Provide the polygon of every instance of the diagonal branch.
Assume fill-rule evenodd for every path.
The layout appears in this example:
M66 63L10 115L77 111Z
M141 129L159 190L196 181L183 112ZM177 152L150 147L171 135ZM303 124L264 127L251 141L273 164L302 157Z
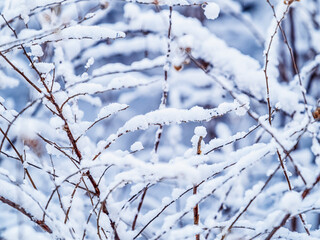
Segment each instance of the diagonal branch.
M18 204L2 196L0 196L0 201L8 205L22 213L23 215L27 216L30 220L38 225L45 231L51 234L52 232L51 228L42 220L37 219L30 213L28 211Z

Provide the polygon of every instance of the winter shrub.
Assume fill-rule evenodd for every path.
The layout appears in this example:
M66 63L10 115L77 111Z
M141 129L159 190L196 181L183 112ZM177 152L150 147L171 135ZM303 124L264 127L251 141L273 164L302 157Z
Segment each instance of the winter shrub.
M319 129L320 97L320 0L286 1L212 0L206 2L198 0L90 0L5 0L0 3L1 16L0 61L0 239L221 239L320 239L319 225L320 137Z

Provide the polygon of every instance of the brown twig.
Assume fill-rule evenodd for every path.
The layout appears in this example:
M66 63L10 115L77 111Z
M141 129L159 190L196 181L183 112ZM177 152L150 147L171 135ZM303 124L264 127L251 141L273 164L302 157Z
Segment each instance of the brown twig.
M168 80L168 70L170 63L171 43L172 20L172 16L173 8L171 5L169 8L169 21L167 37L167 42L168 40L167 46L166 61L164 69L164 84L161 102L159 108L165 108L167 104L168 94L168 86L167 88ZM148 189L148 185L147 185L144 190L139 203L138 206L137 212L134 218L134 220L132 224L132 230L134 230L136 225L136 223L138 216L143 204L144 199L146 195ZM163 125L160 125L156 134L156 139L154 147L154 152L157 153L161 138L163 130Z
M262 125L260 126L273 138L283 151L293 164L295 165L294 161L290 154L290 150L289 152L284 146L274 134L273 132L269 130L267 126L264 126L258 116L260 116L259 115L248 108L247 108L245 104L242 104L243 106L246 110L249 116L258 123ZM216 77L213 75L209 73L211 72L207 69L189 53L188 54L188 55L192 61L210 77L221 86L224 90L228 92L232 98L236 100L241 104L241 102L238 98L236 94L231 90L222 82ZM301 170L296 173L301 177L302 181L306 184L305 180L301 173ZM298 169L297 165L294 169ZM272 116L272 111L271 113L271 118ZM270 125L270 120L269 123Z
M183 192L175 199L174 199L164 206L163 207L143 228L137 233L133 239L134 239L138 238L147 227L155 220L169 207L179 199L186 195L188 193L193 190L193 187L189 188ZM198 187L204 183L208 180L218 175L223 171L235 165L235 163L231 163L223 168L221 172L220 171L213 174L205 180L203 180L196 186ZM231 179L233 178L231 177L224 182L223 181L223 185ZM207 197L207 196L205 197L198 202L200 202ZM241 172L245 169L243 169L239 172ZM213 191L214 192L216 189L213 190ZM183 217L186 213L182 216Z
M161 101L159 108L160 109L165 108L167 104L168 98L168 72L170 65L171 44L171 40L172 22L172 14L173 8L171 5L169 8L169 21L167 37L167 45L166 62L164 68L164 76L163 91ZM163 130L163 125L160 125L158 130L156 134L156 138L155 145L154 149L155 153L157 152L160 142Z
M262 192L266 187L271 180L279 169L280 167L280 165L278 165L278 166L272 173L265 182L258 193L254 195L254 197L250 199L250 200L241 212L240 211L232 222L227 228L226 233L222 235L221 240L223 240L225 239L227 235L231 230L234 226L235 224L240 218L248 209L250 206L254 201Z
M132 230L135 230L136 223L138 218L139 213L143 204L144 199L146 195L146 193L148 189L148 184L144 189L142 194L141 199L138 206L136 216L135 214L134 220L132 224Z
M199 204L196 204L194 208L193 209L193 215L194 225L198 226L199 224ZM201 137L200 135L197 146L197 150L196 154L199 155L201 155L201 143L203 139L202 135ZM199 186L195 185L193 187L193 195L197 195L197 191L198 187ZM196 234L195 238L196 240L200 240L200 234Z
M16 148L5 132L3 131L1 127L0 126L0 131L7 140L12 148L15 152L17 156L20 160L23 166L24 163L24 160L22 156ZM24 166L24 170L33 187L33 188L37 190L37 188L28 170Z
M45 231L51 234L52 232L51 228L42 220L37 219L30 213L24 208L18 204L8 199L3 197L4 196L0 196L0 201L8 205L22 213L24 215L28 217L31 221L35 223L39 226Z
M77 189L81 182L83 178L83 176L81 176L79 181L78 182L75 186L73 191L71 195L70 204L70 205L67 210L65 216L64 224L66 224L66 223L68 219L69 214L72 206L72 204L74 197L75 194Z
M290 215L288 212L284 217L280 224L273 229L270 233L265 239L266 240L271 240L272 236L283 226L284 226L287 220L289 219Z
M20 70L0 51L0 55L9 65L25 79L38 93L42 94L42 92L39 87L36 86L24 73Z
M196 204L198 204L200 203L210 196L215 193L217 189L223 186L235 177L237 176L245 170L248 168L244 166L237 172L239 173L236 174L226 178L221 184L213 189L212 190L211 192L203 196L198 200L197 200ZM191 210L188 209L181 213L180 212L180 216L177 219L177 221L181 219L188 214ZM164 235L167 231L168 230L164 230L156 237L153 239L160 239L162 235ZM270 153L269 150L268 152L264 154L261 158L264 157ZM206 181L204 181L199 184L198 185L198 186L203 183ZM192 189L194 188L190 188L190 190ZM216 175L215 173L214 175Z
M285 225L287 220L288 220L291 215L290 213L287 213L282 220L280 225L274 228L271 233L267 236L266 240L270 240L275 233L283 226ZM302 200L303 200L309 195L311 191L320 181L320 174L319 174L313 184L309 187L305 188L301 195ZM299 215L302 215L302 213L299 213Z
M275 19L276 19L277 23L276 27L273 33L270 38L269 45L268 43L267 49L265 55L265 66L263 71L264 71L266 83L267 100L269 119L269 123L271 126L272 115L272 111L270 99L270 98L269 77L267 71L268 71L269 55L273 40L276 35L281 23L285 17L288 11L290 6L288 5L280 20L277 20L277 16L275 14L274 6L271 4L269 0L266 1L270 4L270 5L273 11Z
M301 92L303 99L306 113L310 121L311 117L309 114L307 103L306 95L304 89L301 78L300 73L297 66L294 52L292 48L289 44L286 34L281 25L281 23L285 16L288 12L290 8L291 4L295 1L290 1L288 2L286 10L280 20L277 20L277 18L274 6L271 4L270 0L267 0L267 2L271 8L273 12L274 18L276 19L277 23L277 27L279 27L283 37L285 45L287 46L291 59L295 73L298 77L298 81ZM277 28L275 32L276 34L277 30Z

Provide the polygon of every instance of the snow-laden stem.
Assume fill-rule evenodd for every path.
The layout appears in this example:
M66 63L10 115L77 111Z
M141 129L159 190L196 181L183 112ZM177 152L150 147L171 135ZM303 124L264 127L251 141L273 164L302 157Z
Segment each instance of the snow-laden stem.
M193 209L193 213L194 215L193 217L194 221L194 225L198 226L199 224L199 206L197 203ZM203 138L204 137L200 136L198 141L197 148L197 155L201 155L201 143L203 139ZM197 195L198 186L196 185L194 185L193 188L193 195ZM195 238L196 240L200 240L200 234L196 234Z
M21 206L14 202L10 201L10 200L5 198L1 196L0 197L0 201L8 205L22 213L24 215L28 217L31 221L35 223L39 226L45 231L49 233L52 233L52 231L50 227L42 220L36 219L34 216Z
M289 52L294 71L294 72L298 77L298 81L301 93L303 98L305 109L305 111L310 121L311 117L308 109L308 105L306 97L305 89L302 83L302 81L299 70L297 66L297 59L295 58L295 54L292 48L289 44L287 36L281 24L283 20L288 13L291 5L294 1L289 1L286 8L285 12L284 12L282 17L278 20L274 6L271 4L270 0L267 0L267 2L271 8L273 12L274 17L277 22L277 26L273 34L269 43L268 48L266 55L265 69L264 69L266 80L267 92L267 96L269 96L268 76L267 75L268 54L270 50L271 44L272 46L272 41L274 37L277 33L277 29L279 28L283 37L284 41L285 44ZM268 105L269 104L271 104L269 99ZM270 117L270 109L269 109L269 115ZM271 123L270 118L269 119L270 125ZM270 105L267 106L270 108L270 106Z
M233 228L235 224L240 218L248 209L250 206L255 200L262 192L266 187L271 180L279 169L280 167L280 165L278 165L278 166L267 179L264 184L261 188L258 193L254 195L246 205L243 210L238 212L233 218L234 219L231 224L227 227L226 227L224 231L225 233L222 235L221 240L224 240L226 237L229 232L230 234L231 229Z
M25 161L23 158L23 157L19 152L15 146L12 142L7 135L8 134L4 132L0 126L0 131L4 137L8 142L14 151L21 162L22 165L24 165ZM33 187L33 188L37 190L37 188L28 170L29 169L24 168L24 170Z
M253 119L258 123L262 125L260 126L274 139L284 152L293 164L294 165L298 175L300 176L304 183L305 183L304 177L302 176L301 172L297 166L295 164L293 159L290 154L290 151L287 150L281 142L274 134L269 128L269 127L265 125L264 121L259 120L258 116L260 115L255 112L251 110L244 104L242 102L233 91L229 89L226 85L215 76L209 73L211 72L205 68L201 63L190 54L188 54L192 61L210 77L216 82L226 91L230 94L230 96L239 102L246 110L249 116ZM307 129L307 125L304 129L305 130ZM269 119L270 119L270 114L269 116L268 120ZM272 116L272 111L271 113L271 118ZM310 122L308 122L309 126ZM269 122L270 125L270 120Z
M268 71L269 57L270 49L271 49L274 38L276 35L278 31L278 28L281 27L281 23L284 19L289 10L290 6L290 5L287 6L283 14L280 19L281 20L278 20L276 14L275 16L275 11L274 6L269 2L271 1L267 0L267 3L271 6L274 16L275 20L276 18L277 23L273 33L272 34L268 43L267 48L265 52L265 64L264 69L263 71L265 76L266 90L266 94L268 110L269 118L269 123L271 126L272 116L272 109L270 99L270 93L269 80Z
M162 96L160 104L159 109L163 109L167 106L168 96L168 91L169 87L168 82L168 73L170 68L170 64L171 44L172 38L171 40L172 24L172 14L173 8L171 5L169 8L169 19L168 23L167 42L167 46L166 59L164 67L164 74L163 89ZM157 153L158 149L160 143L163 130L163 126L161 125L160 125L157 132L156 133L156 139L155 143L154 152Z

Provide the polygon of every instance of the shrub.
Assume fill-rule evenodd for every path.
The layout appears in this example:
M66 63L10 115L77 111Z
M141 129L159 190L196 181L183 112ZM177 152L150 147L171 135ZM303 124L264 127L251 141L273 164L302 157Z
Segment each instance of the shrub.
M320 29L318 0L291 1L246 1L220 0L204 2L193 0L152 0L122 1L49 0L19 1L10 0L1 2L0 79L0 185L1 217L0 238L11 239L268 239L319 239L319 156L320 152L319 137L319 45Z

